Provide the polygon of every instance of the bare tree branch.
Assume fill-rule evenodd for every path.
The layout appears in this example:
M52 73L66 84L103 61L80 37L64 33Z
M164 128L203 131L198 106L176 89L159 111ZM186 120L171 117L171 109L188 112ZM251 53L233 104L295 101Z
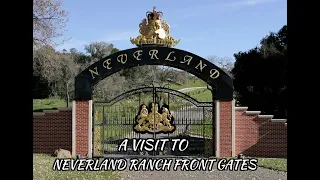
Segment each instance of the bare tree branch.
M47 45L54 46L60 43L56 39L63 36L64 28L68 20L68 13L60 7L62 4L60 0L33 0L33 37L34 41L33 45L39 48Z

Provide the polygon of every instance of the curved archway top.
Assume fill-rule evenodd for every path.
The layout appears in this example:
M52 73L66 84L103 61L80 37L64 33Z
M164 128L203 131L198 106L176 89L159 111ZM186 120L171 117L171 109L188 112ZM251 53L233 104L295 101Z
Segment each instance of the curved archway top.
M233 85L232 78L217 66L203 58L200 57L192 53L178 49L165 47L139 47L120 51L104 58L93 64L84 70L75 77L75 100L91 100L92 98L93 86L105 78L121 70L137 66L150 65L162 65L177 68L188 72L196 76L204 81L211 86L215 88L215 100L233 100Z

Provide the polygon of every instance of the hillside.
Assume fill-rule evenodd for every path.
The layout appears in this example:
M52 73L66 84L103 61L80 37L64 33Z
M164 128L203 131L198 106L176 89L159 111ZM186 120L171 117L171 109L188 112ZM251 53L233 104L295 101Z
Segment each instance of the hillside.
M33 110L45 109L56 108L66 107L67 104L65 100L57 98L48 98L46 99L33 99ZM210 91L205 88L200 88L202 89L197 89L192 91L186 92L185 93L199 101L211 101L211 95ZM169 87L170 89L179 90L186 88L195 87L206 87L206 83L205 82L194 77L193 78L191 77L188 81L187 83L180 85L170 85ZM72 103L70 103L70 106L72 106Z

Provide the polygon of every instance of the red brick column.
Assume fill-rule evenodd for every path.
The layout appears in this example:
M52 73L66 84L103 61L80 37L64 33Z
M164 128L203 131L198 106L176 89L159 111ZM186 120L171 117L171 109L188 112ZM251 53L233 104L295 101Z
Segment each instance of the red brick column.
M75 115L75 129L74 127L75 133L75 139L74 137L75 145L75 155L86 156L88 152L88 134L89 114L89 101L75 101L75 113L72 115Z
M220 157L231 157L232 155L232 101L220 101L220 134Z

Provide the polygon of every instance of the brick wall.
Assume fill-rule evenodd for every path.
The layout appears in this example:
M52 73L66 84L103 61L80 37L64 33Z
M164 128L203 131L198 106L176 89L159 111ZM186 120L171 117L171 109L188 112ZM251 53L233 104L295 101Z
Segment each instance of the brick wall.
M56 150L60 148L68 150L71 152L72 148L72 112L71 107L67 109L63 109L57 110L47 111L40 113L34 113L33 120L33 153L45 153L52 154Z
M232 130L231 126L232 120L232 112L231 114L232 108L232 101L220 101L220 156L223 157L231 157L232 153Z
M235 153L238 154L242 153L245 155L253 157L287 157L287 127L284 122L276 122L276 120L272 120L272 116L254 114L248 115L247 108L236 108L235 113ZM61 148L72 151L72 111L70 107L69 109L61 109L53 111L46 111L43 113L34 113L33 122L33 153L52 153L57 149ZM232 157L232 101L220 101L220 157ZM88 130L89 108L89 101L76 101L76 154L83 156L87 155L88 151Z
M235 146L236 155L241 153L248 156L255 157L285 158L287 157L287 127L284 122L275 122L278 120L272 120L272 117L264 115L260 116L256 114L251 115L247 115L245 109L240 110L235 110L235 122L236 128L235 133L236 137Z
M88 152L88 135L89 109L89 101L76 101L76 154L78 154L82 156L86 156Z

